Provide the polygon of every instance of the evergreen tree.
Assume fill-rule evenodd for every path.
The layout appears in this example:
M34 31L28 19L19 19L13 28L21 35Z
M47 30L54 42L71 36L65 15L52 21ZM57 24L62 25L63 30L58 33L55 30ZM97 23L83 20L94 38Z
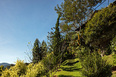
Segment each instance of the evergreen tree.
M55 56L58 56L60 52L60 44L61 38L59 28L59 24L60 14L57 19L56 26L55 25L55 30L53 38L53 44L54 46L53 51Z
M40 43L38 39L36 39L34 43L34 46L32 50L33 59L32 60L33 63L36 63L42 59L42 56L40 48Z
M47 45L45 41L43 39L41 47L42 58L46 56L47 52Z
M60 58L61 58L61 34L60 34L60 30L59 30L59 20L60 20L60 17L61 15L58 16L56 24L54 28L51 29L55 31L52 31L49 33L49 35L48 35L48 40L50 41L48 43L49 44L49 51L53 53L53 55L55 58L54 58L55 61L54 61L54 64L56 65L56 64L61 61ZM54 30L55 29L55 30ZM57 62L56 62L57 61Z

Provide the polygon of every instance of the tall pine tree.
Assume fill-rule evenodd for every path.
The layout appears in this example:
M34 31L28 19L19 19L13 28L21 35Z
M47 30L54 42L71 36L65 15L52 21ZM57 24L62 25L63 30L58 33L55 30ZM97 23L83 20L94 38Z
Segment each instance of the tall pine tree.
M47 53L47 45L45 41L43 39L42 43L41 48L42 57L45 57Z
M48 37L49 43L48 41L49 47L49 52L53 52L54 56L58 56L60 52L60 50L61 46L60 48L61 41L60 43L61 39L61 36L59 28L59 22L61 15L59 15L57 19L57 20L56 24L54 28L52 28L50 29L54 31L48 32L49 33L47 37ZM55 28L55 32L54 30Z
M58 56L60 52L60 45L61 37L59 29L59 24L60 16L62 15L59 15L57 19L56 26L55 25L55 30L53 38L53 46L54 44L53 48L54 46L53 51L55 56Z
M62 31L63 32L67 32L74 31L77 27L81 26L81 24L85 22L91 14L93 10L94 11L95 10L95 6L99 3L100 3L105 0L64 0L64 4L63 2L60 7L58 4L55 8L55 9L57 13L62 15L61 18L61 19L63 23L64 24L60 25L60 27Z
M32 50L32 56L33 54L32 62L35 63L36 63L42 59L42 56L40 48L40 43L38 39L36 39L34 43L34 46Z

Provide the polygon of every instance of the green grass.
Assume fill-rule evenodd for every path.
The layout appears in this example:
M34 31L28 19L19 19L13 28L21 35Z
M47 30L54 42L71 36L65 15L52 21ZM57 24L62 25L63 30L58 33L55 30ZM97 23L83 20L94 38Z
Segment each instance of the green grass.
M57 75L55 76L62 77L81 77L81 67L82 69L81 63L80 63L78 58L74 59L69 59L64 61L60 67L57 72L53 72L52 75L54 74L54 76Z
M70 59L66 60L61 64L60 68L56 71L52 72L52 76L63 77L83 77L81 71L82 68L81 63L80 63L78 58L74 59ZM106 57L106 54L103 58L103 59L108 61L106 62L112 65L115 66L116 66L116 53L115 55L113 54L109 55L107 55ZM113 71L112 73L112 77L116 77L116 71Z
M59 76L63 75L61 76L67 76L76 77L80 77L82 75L80 73L82 72L76 71L60 71L61 72L57 72L55 75Z

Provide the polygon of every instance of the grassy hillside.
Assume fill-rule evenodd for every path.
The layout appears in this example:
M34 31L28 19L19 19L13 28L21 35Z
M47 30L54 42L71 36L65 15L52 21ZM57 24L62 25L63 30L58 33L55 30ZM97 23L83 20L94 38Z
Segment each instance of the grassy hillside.
M53 72L52 71L52 76L63 77L82 77L81 69L82 69L81 63L80 63L78 58L74 58L76 59L69 59L64 61L61 65L59 69ZM116 66L116 53L115 55L111 54L112 55L106 55L102 58L105 60L107 60L107 62L113 66ZM112 77L116 77L116 71L112 71Z
M39 56L34 59L38 58L37 62L36 64L35 60L33 63L28 64L30 65L27 65L23 62L25 61L17 60L16 65L11 67L8 69L2 70L0 71L1 77L85 77L83 76L90 77L116 77L116 53L113 54L113 52L116 52L116 24L116 1L115 4L109 4L111 5L107 7L102 9L96 13L95 14L92 19L85 24L86 27L81 31L83 32L78 32L78 36L74 31L74 38L69 38L68 36L64 36L66 37L65 39L61 39L61 44L56 45L59 39L56 37L51 39L53 43L54 44L50 46L49 52L46 51L46 56L45 56L40 59L39 58L43 53L41 54L36 53L35 56L37 55ZM40 50L44 50L44 46L39 48L38 44L34 46L38 48L37 52ZM51 37L55 36L57 35L51 35ZM73 59L68 59L73 57ZM69 32L69 36L71 37L70 34ZM79 53L76 56L75 54ZM61 49L60 47L59 45L61 45ZM75 57L77 58L74 59L74 56ZM57 29L56 33L58 31ZM105 53L106 51L107 53L107 54ZM40 51L43 52L45 51Z
M78 58L74 59L70 59L66 60L61 64L60 68L52 73L52 75L60 77L81 77L81 67L82 69L81 63L80 63Z

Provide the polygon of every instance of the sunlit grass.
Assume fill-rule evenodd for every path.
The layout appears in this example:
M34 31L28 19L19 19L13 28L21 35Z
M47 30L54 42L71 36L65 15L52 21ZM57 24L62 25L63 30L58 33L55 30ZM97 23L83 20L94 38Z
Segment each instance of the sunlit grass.
M56 71L58 72L56 72L51 73L59 77L81 77L81 67L82 69L81 63L80 63L78 58L74 59L69 59L64 61L60 67L61 68Z
M77 76L75 77L80 76L81 76L81 72L79 71L71 71L73 72L69 71L61 71L59 72L58 72L54 75L60 76L58 75L69 76Z

